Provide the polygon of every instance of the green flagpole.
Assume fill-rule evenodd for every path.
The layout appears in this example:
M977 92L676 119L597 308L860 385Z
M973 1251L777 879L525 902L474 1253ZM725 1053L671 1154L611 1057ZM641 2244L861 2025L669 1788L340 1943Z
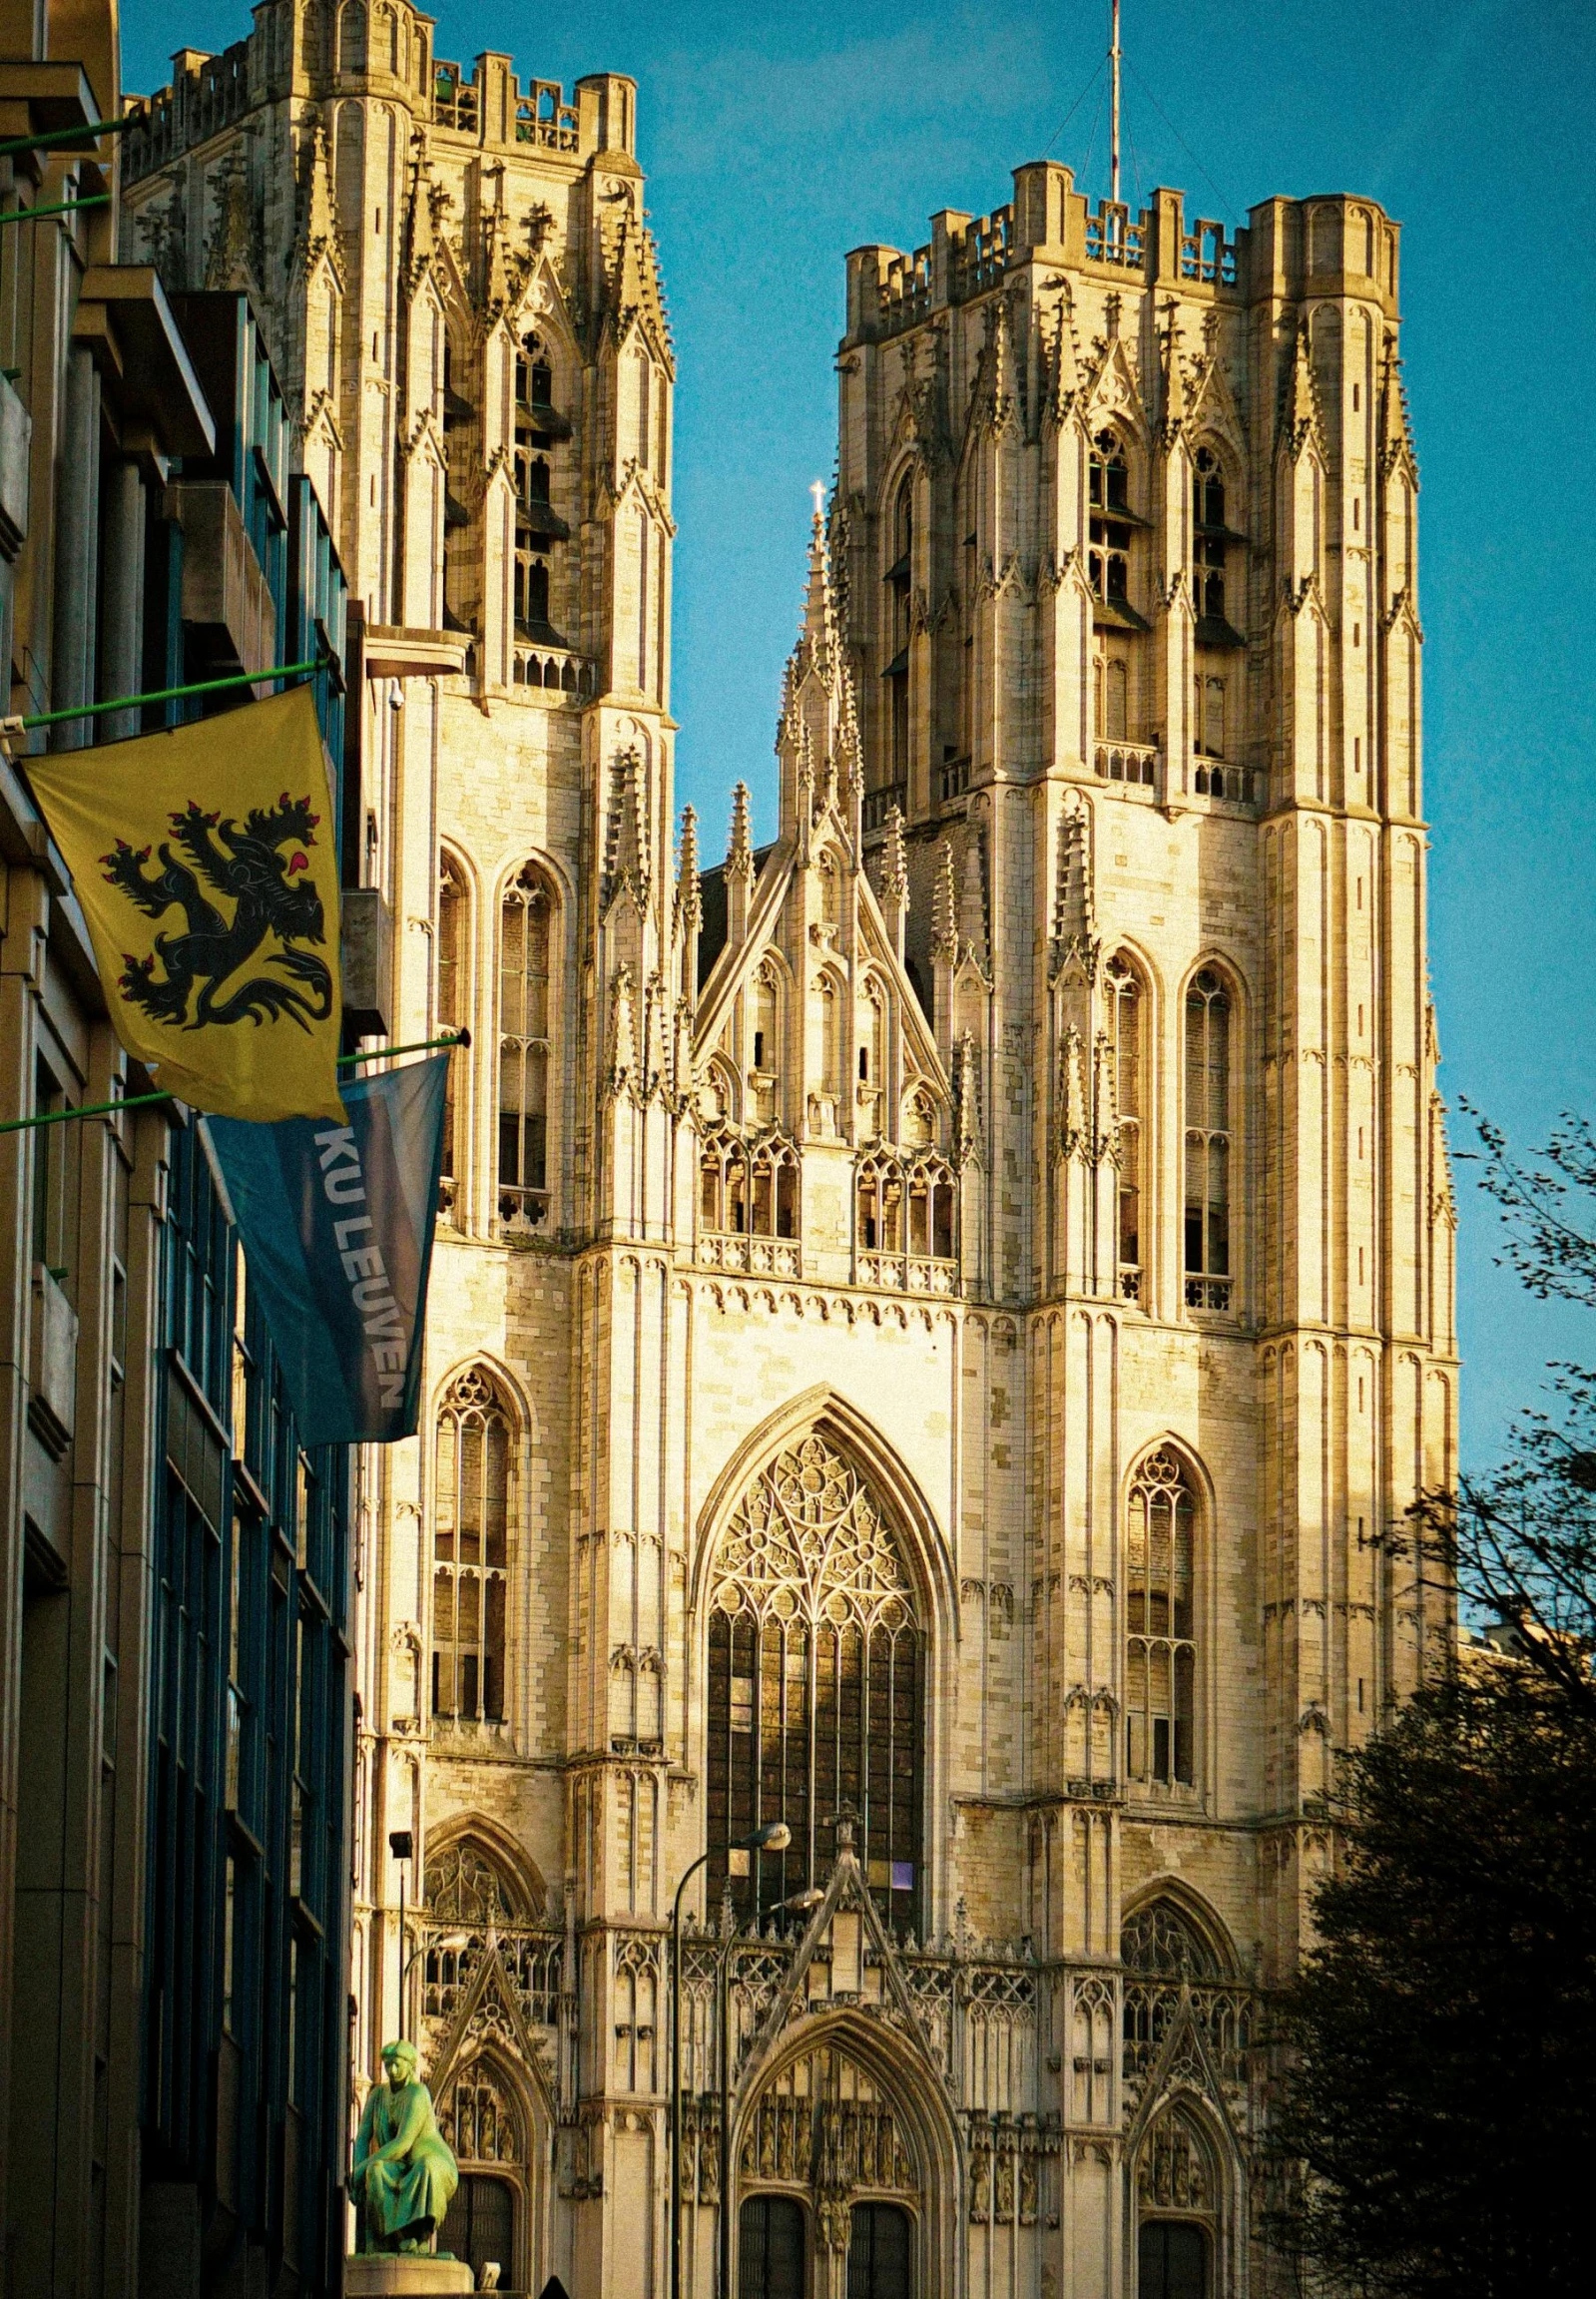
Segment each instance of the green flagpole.
M0 143L0 158L32 151L70 151L101 136L121 133L131 126L134 116L130 114L116 119L87 123L77 127L7 140Z
M0 735L24 732L112 712L140 708L146 705L262 684L322 671L331 665L331 656L321 656L285 666L278 666L252 673L243 673L112 699L94 704L0 721Z
M0 1123L0 1134L89 1118L172 1101L177 1098L169 1092L158 1091L137 1096L125 1097L97 1104L40 1113ZM337 1067L347 1067L380 1059L444 1048L468 1047L471 1041L469 1030L463 1029L457 1033L395 1046L381 1047L338 1057Z
M56 216L68 215L110 204L111 196L107 194L69 202L5 211L0 211L0 226L40 220Z

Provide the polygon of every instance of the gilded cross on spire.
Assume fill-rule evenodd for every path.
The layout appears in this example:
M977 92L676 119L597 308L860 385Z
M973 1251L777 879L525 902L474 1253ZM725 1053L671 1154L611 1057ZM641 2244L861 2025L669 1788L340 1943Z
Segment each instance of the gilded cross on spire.
M810 492L813 503L814 516L818 521L823 515L824 485L822 480L816 479L811 485Z

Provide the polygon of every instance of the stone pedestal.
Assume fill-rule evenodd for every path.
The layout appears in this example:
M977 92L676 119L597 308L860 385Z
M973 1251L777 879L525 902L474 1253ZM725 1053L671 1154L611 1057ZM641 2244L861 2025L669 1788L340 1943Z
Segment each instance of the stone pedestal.
M346 2257L344 2273L344 2299L440 2299L473 2292L476 2286L469 2262L421 2254L362 2253Z

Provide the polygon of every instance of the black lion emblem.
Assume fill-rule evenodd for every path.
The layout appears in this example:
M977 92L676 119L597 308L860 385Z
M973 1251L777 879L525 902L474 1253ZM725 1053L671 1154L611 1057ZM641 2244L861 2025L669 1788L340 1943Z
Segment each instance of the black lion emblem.
M120 887L145 914L158 919L176 904L186 915L186 931L155 935L153 955L142 959L127 951L120 986L128 998L159 1020L187 1029L287 1015L304 1029L331 1016L333 985L325 960L291 943L324 941L324 907L311 879L296 882L319 820L306 798L291 801L285 791L272 810L252 809L243 826L202 810L191 800L185 810L171 815L172 842L159 844L160 871L146 873L151 848L135 851L122 839L103 859L107 882ZM269 932L285 945L262 961L291 978L255 973L222 998L221 989L243 969ZM230 921L202 889L201 878L235 904ZM286 860L278 850L291 842Z

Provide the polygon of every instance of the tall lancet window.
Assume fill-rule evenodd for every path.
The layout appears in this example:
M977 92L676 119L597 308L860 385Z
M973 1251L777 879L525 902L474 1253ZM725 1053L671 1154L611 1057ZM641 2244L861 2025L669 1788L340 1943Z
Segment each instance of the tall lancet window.
M832 1859L831 1818L843 1810L858 1816L856 1841L876 1903L895 1925L921 1929L923 1680L925 1641L917 1598L900 1549L872 1494L851 1464L817 1431L782 1451L748 1488L723 1537L712 1587L709 1645L707 1812L712 1905L738 1856L729 1845L769 1821L786 1820L794 1835L787 1853L755 1855L746 1882L734 1872L733 1889L744 1910L763 1908L817 1881Z
M1089 534L1088 569L1091 588L1101 610L1098 621L1119 622L1130 628L1145 628L1141 618L1128 611L1131 591L1132 528L1147 523L1131 508L1129 467L1125 447L1115 432L1107 428L1093 439L1089 464Z
M1105 968L1105 1023L1112 1042L1118 1127L1119 1167L1117 1210L1118 1287L1123 1299L1144 1300L1144 1267L1146 1207L1144 1110L1146 1091L1144 1072L1145 994L1138 973L1123 955L1118 955Z
M440 1412L436 1439L433 1521L432 1711L435 1717L464 1724L502 1721L506 1713L505 1641L511 1437L510 1416L493 1382L473 1368L453 1383Z
M1126 1534L1126 1766L1129 1782L1141 1784L1191 1784L1195 1778L1195 1496L1187 1466L1169 1446L1161 1446L1140 1464L1130 1488Z
M1233 1122L1232 1041L1233 1004L1227 985L1215 970L1206 968L1195 974L1187 993L1185 1021L1185 1288L1188 1307L1229 1311L1233 1284L1231 1231Z
M1226 573L1228 545L1232 538L1227 524L1225 479L1222 465L1211 447L1199 447L1194 460L1193 499L1194 562L1193 590L1202 638L1202 623L1225 626L1229 620Z
M548 1217L548 1109L552 1051L551 940L555 906L550 884L536 865L528 862L505 893L501 907L499 981L498 1213L501 1224L542 1228Z
M440 857L436 940L436 1026L440 1035L465 1026L469 991L467 972L469 960L469 899L464 875L458 863L446 854ZM463 1053L451 1057L446 1074L445 1109L439 1210L449 1212L454 1209L464 1164L456 1086Z

